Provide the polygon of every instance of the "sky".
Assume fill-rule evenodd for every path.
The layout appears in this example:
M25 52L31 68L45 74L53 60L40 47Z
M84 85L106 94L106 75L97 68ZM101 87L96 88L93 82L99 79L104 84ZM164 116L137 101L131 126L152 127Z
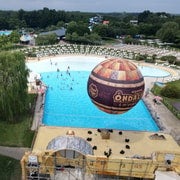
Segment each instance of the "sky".
M42 9L45 7L52 9L68 11L72 11L91 12L143 12L144 10L148 10L152 12L165 12L173 14L180 14L180 0L0 0L0 10L17 10L21 9L28 10L37 10Z

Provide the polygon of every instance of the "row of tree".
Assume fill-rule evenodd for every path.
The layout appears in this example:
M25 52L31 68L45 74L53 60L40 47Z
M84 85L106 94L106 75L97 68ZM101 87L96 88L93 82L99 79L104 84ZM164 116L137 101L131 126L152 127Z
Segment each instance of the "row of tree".
M95 16L95 13L75 12L67 12L59 10L57 11L53 9L43 8L42 10L26 11L22 9L18 11L0 11L0 29L20 29L24 28L28 29L32 31L38 32L51 30L63 27L67 28L68 39L74 39L69 37L74 33L77 33L72 36L78 35L83 42L85 38L85 34L90 34L92 33L98 35L102 38L106 37L113 38L126 35L130 35L132 37L136 37L137 33L143 35L146 37L156 38L160 38L163 42L174 43L178 46L180 43L180 16L168 14L163 12L157 13L153 13L149 11L145 11L141 13L101 13L103 20L109 20L110 23L108 25L104 25L100 23L93 26L92 32L90 32L88 28L89 24L89 18ZM138 24L134 25L130 23L130 20L138 20Z

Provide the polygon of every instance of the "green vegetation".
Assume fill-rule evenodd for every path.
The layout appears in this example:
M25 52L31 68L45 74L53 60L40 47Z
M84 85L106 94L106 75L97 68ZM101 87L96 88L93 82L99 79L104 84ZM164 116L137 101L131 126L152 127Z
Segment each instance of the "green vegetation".
M161 28L156 32L158 33L156 33L158 38L159 38L164 42L172 43L176 42L177 38L178 40L180 33L179 27L180 28L178 23L174 22L167 22L163 24Z
M58 42L57 38L55 34L49 34L47 35L41 35L36 38L36 45L49 45L56 44Z
M171 84L168 84L164 87L162 88L161 93L162 96L171 98L175 98L179 99L180 97L180 85L178 88L178 85L173 83L174 84L169 83Z
M20 180L21 178L21 169L19 160L15 160L15 159L3 156L0 156L0 179L3 180Z
M25 147L31 147L33 136L34 138L34 131L31 131L30 128L32 124L32 118L34 110L36 99L36 95L31 94L28 96L28 100L29 104L33 104L29 108L25 115L21 115L19 118L19 121L15 123L10 123L7 121L0 121L0 145L2 146L6 146Z
M19 42L20 35L16 30L14 31L8 36L2 35L4 36L0 36L0 50L10 50L16 48L16 45L15 44Z
M28 106L27 99L27 82L28 70L26 69L25 62L25 57L22 53L18 52L1 52L0 55L0 113L0 121L17 122L20 120L20 115L24 114Z
M180 15L172 15L164 12L160 12L154 13L147 10L143 12L139 13L100 13L101 20L93 25L89 23L89 19L97 15L96 13L76 12L70 12L52 10L45 7L44 9L33 11L26 11L22 9L18 11L0 11L0 30L7 29L13 30L13 34L9 36L16 37L14 38L0 37L0 49L5 50L15 48L14 43L18 43L19 38L16 38L21 35L19 33L29 32L38 34L41 32L54 30L63 27L67 29L66 37L69 41L77 43L94 44L101 44L98 42L93 42L95 34L99 41L104 38L114 38L121 37L124 42L127 43L139 44L142 43L138 40L142 37L146 39L150 38L154 39L159 38L164 42L169 43L169 45L174 47L179 48L180 44L180 28L179 24L180 20ZM135 24L131 23L131 19L138 22ZM108 21L108 24L103 24L103 20ZM48 43L45 42L44 45Z
M24 118L22 121L15 124L9 124L6 122L0 122L0 145L2 146L6 146L23 147L30 147L31 145L34 134L34 132L30 130L30 126L32 122L32 118Z
M177 110L175 106L174 108L174 103L179 102L180 102L180 80L176 80L178 81L175 81L167 83L165 87L160 87L157 85L155 83L152 89L152 91L155 95L159 95L163 97L163 102L167 107L176 117L180 119L180 114L178 110Z
M175 56L169 55L167 56L162 56L160 59L163 61L165 61L171 64L176 64L177 62L177 58Z

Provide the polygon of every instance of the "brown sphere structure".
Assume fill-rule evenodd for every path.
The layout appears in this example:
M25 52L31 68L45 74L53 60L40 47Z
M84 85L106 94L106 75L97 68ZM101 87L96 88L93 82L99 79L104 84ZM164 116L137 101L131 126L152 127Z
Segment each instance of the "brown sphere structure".
M127 60L122 59L118 58L112 58L102 62L95 67L92 71L89 77L87 87L88 94L94 104L101 110L107 113L114 114L121 114L127 111L137 104L138 101L142 98L144 91L144 79L140 71L135 64Z

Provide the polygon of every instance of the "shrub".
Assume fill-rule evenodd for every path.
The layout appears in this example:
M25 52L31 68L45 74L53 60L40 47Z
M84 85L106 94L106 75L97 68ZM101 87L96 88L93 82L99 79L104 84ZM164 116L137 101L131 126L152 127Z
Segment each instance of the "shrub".
M145 62L150 63L155 63L157 61L155 59L149 58L151 59L146 59Z
M174 56L170 55L168 56L162 56L161 59L163 61L167 61L171 64L175 63L177 58Z
M180 98L180 91L178 87L172 84L167 84L166 86L162 88L161 93L161 95L166 97L173 98Z
M143 60L147 60L147 55L145 54L140 54L136 55L135 59L138 61Z

